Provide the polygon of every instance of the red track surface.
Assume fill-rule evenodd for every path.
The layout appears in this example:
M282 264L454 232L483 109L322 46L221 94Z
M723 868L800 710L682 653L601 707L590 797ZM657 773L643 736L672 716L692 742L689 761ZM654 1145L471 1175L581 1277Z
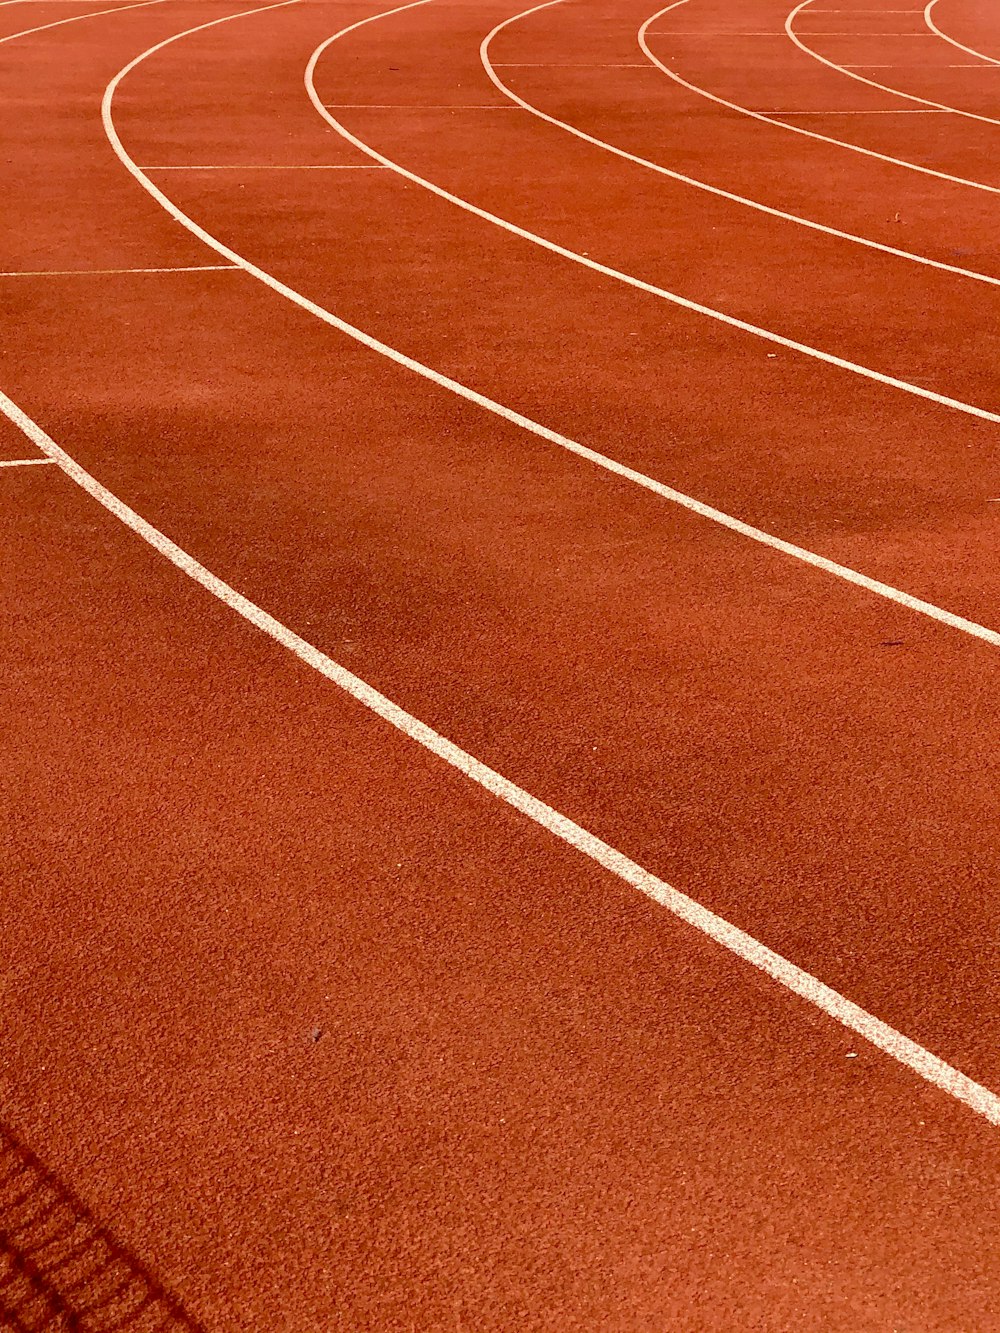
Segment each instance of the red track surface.
M838 144L746 116L692 89L756 110L846 112L910 105L815 61L784 35L789 0L691 0L649 25L648 47L687 87L646 60L635 38L654 0L580 0L525 15L506 0L428 4L383 16L377 4L305 0L263 10L231 0L27 1L1 6L0 89L7 111L0 167L0 390L100 484L253 603L473 756L980 1084L1000 1091L996 814L997 646L703 518L409 369L287 299L187 230L127 172L106 131L192 225L339 320L498 404L748 524L992 630L997 630L999 195L854 151L850 145L999 187L1000 126L952 113L788 117ZM0 467L4 594L4 1043L0 1204L0 1325L53 1328L308 1330L955 1330L1000 1330L996 1123L645 897L390 726L191 580L53 465ZM979 60L906 15L843 0L838 13L802 10L793 27L819 53L895 90L1000 119L1000 24L985 0L937 0L934 23ZM44 457L45 441L0 416L0 462ZM329 37L370 16L319 54L314 85L340 133L306 96L309 58ZM804 346L802 352L678 303L676 297ZM123 77L102 126L103 90L136 57L175 35ZM104 1267L60 1262L81 1235ZM77 1220L51 1244L34 1216Z

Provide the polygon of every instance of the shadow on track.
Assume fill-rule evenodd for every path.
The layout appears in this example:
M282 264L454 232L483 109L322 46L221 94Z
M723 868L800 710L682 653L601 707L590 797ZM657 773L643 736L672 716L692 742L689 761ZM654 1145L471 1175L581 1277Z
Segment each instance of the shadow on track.
M206 1333L203 1329L116 1238L109 1234L88 1209L8 1128L0 1124L0 1328L15 1333Z

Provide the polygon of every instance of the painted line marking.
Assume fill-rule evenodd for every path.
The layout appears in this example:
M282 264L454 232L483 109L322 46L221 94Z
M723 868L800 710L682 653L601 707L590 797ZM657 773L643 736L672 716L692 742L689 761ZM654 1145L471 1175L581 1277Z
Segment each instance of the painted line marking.
M692 899L580 825L485 764L369 685L219 578L85 471L1 391L0 410L95 500L175 566L239 616L304 662L384 721L547 832L666 909L683 922L790 991L995 1126L1000 1126L1000 1097L733 924Z
M637 37L638 43L646 58L672 81L707 100L761 122L829 145L920 174L944 180L994 195L1000 195L1000 187L982 181L956 175L887 154L785 121L774 119L740 104L735 103L689 81L657 57L648 44L648 37L656 35L670 36L668 32L656 32L651 26L666 14L686 4L690 0L672 0L669 4L655 13L640 27Z
M213 20L167 38L133 59L108 84L102 100L102 122L113 151L127 171L167 213L210 248L295 305L364 346L446 390L564 450L731 531L987 643L1000 648L1000 633L770 534L648 476L559 433L400 352L330 312L226 245L187 215L144 174L125 149L113 121L114 96L122 80L144 60L182 38L233 19L291 5L299 0L278 0L275 4ZM318 103L311 77L320 47L306 70L306 83Z
M995 286L1000 286L1000 278L950 264L845 231L774 207L684 174L614 145L542 110L511 89L495 71L502 67L490 62L489 49L492 38L507 27L544 9L555 5L562 0L544 0L544 2L509 18L495 28L481 48L481 58L488 77L505 96L536 117L625 160L668 178L737 204L800 226L915 263ZM657 65L647 60L642 66L656 73ZM775 120L767 122L784 126L784 122ZM754 113L758 118L766 120L765 116Z
M0 467L7 468L54 464L57 460L53 457L44 457L42 458L35 458L4 460L0 460Z
M566 62L550 61L548 62L495 62L493 68L628 68L649 69L648 62Z
M327 104L330 109L382 109L435 110L440 109L453 110L474 110L507 111L517 109L501 104Z
M370 163L356 164L275 164L173 165L144 166L141 170L158 172L173 171L259 171L282 170L296 171L309 170L381 170L380 164Z
M949 110L942 108L891 108L893 109L848 110L769 111L762 113L771 116L835 116L852 115L856 116L877 115L904 115L955 114Z
M784 34L779 30L758 31L750 32L724 31L658 30L650 35L676 37L696 37L713 39L725 37L730 38L755 37L780 37Z
M227 271L238 269L238 265L228 264L178 267L121 268L81 270L0 271L0 278L92 276L118 275L188 273Z
M787 36L798 49L829 69L842 74L848 78L907 101L919 103L926 107L948 111L960 116L987 124L1000 125L1000 119L969 111L889 87L849 69L822 55L800 38L795 29L795 19L809 8L813 0L800 0L799 4L788 14L784 26ZM932 32L926 31L917 35L928 37L935 36Z

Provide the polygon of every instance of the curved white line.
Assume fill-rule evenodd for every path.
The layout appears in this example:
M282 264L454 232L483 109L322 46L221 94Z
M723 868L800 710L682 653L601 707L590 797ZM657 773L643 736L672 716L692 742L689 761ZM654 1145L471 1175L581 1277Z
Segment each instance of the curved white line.
M789 13L784 26L787 36L799 50L833 71L860 83L902 99L931 108L989 124L1000 126L999 119L963 110L953 106L904 92L866 77L827 58L802 41L794 29L794 19L812 4L815 0L803 0Z
M1000 60L968 46L960 42L942 30L935 21L933 11L939 0L929 0L923 12L924 21L928 28L937 36L954 47L991 65L1000 65Z
M166 0L136 0L136 2L115 6L111 8L79 14L20 31L0 37L0 45L5 43L54 28L110 14L129 11L135 8L144 7L157 4L166 3ZM4 3L14 3L14 0L4 0ZM26 0L16 0L20 4Z
M250 624L289 651L386 722L546 831L662 906L678 918L832 1018L940 1090L956 1099L995 1126L1000 1126L1000 1097L749 935L650 872L578 824L484 764L343 667L222 580L95 479L60 447L1 390L0 411L73 481L167 560ZM283 1L202 24L149 48L115 76L102 98L102 117L111 142L124 166L156 197L164 198L125 152L111 118L114 93L122 78L141 61L173 41L219 23L300 2ZM184 223L193 234L209 237L189 219ZM181 221L180 211L170 204L167 210ZM211 245L220 252L226 248L208 238ZM243 260L241 266L254 273L254 267ZM286 290L300 305L305 300ZM272 278L267 284L282 289Z
M173 218L212 249L287 300L380 355L489 412L613 474L740 535L909 609L1000 648L1000 633L750 525L561 434L402 353L343 320L228 247L183 212L137 165L123 146L114 124L112 110L115 93L123 78L143 60L183 37L237 18L295 4L301 0L281 0L261 8L214 20L172 36L148 49L120 71L108 85L102 101L102 119L111 147L127 171ZM307 83L311 84L311 69L307 71Z
M656 162L618 147L546 112L529 102L504 83L489 55L489 48L494 38L506 28L540 11L566 2L566 0L544 0L544 2L506 19L491 30L481 45L481 59L488 77L503 95L534 116L616 156L671 179L764 214L915 263L995 286L1000 286L1000 278L940 261L912 252L904 250L779 209L686 175Z
M751 119L879 161L911 171L991 194L1000 195L1000 187L970 178L959 176L890 155L777 119L772 115L754 110L728 100L688 81L658 58L649 47L647 37L651 26L669 12L689 2L689 0L672 0L672 2L652 15L641 27L638 34L638 44L646 58L669 78L694 93Z

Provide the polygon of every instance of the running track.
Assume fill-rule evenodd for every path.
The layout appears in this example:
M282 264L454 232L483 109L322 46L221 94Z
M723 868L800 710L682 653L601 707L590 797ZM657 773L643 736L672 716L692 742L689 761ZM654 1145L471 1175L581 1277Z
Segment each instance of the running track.
M0 1321L4 1326L328 1333L338 1330L818 1330L1000 1330L997 764L1000 475L1000 18L988 1L687 0L651 15L652 0L387 4L363 0L11 0L1 5L0 504L4 591L4 1059L0 1072Z

